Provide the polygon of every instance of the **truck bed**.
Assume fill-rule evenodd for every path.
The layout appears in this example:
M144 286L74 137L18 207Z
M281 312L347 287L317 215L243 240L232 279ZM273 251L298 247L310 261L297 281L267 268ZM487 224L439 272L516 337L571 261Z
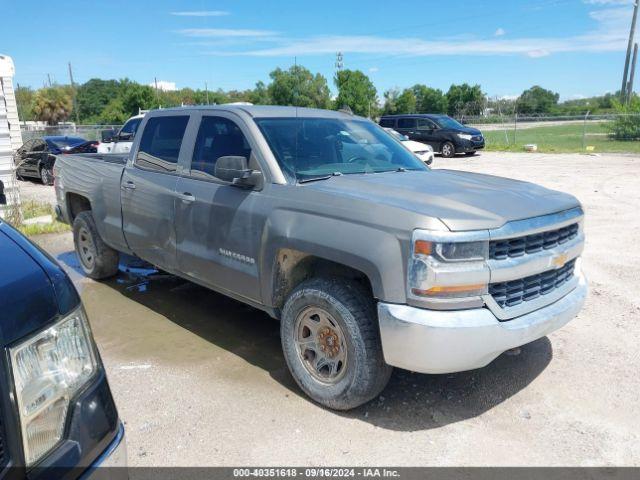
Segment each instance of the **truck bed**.
M72 157L78 159L111 163L119 164L123 165L126 164L129 154L127 153L80 153L67 156L70 158ZM58 159L61 157L59 155Z
M121 198L120 185L123 170L128 158L129 154L108 154L87 153L83 154L58 155L56 161L54 169L57 203L61 207L63 219L71 224L75 215L73 201L74 197L82 197L90 201L92 213L96 222L96 226L105 243L120 251L128 251L122 230Z

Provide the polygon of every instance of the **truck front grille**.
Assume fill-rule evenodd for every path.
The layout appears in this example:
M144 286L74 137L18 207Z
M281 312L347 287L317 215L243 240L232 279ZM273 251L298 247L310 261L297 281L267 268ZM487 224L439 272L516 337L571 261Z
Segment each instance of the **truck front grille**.
M579 225L577 223L557 229L515 238L491 241L489 247L489 256L491 259L502 260L511 257L517 257L553 248L574 238L578 235Z
M576 261L575 259L567 263L561 268L529 276L521 279L505 282L493 283L489 285L489 292L498 305L503 308L510 307L532 300L549 293L558 288L572 278Z

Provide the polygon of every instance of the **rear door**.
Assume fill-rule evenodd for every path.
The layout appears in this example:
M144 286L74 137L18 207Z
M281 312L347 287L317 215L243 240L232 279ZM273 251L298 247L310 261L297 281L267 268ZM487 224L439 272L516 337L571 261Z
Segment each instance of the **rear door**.
M400 133L407 136L412 140L418 140L416 137L417 122L417 118L399 118L397 122L397 126L396 130Z
M183 142L190 118L188 114L174 114L159 114L146 120L135 158L129 160L121 181L122 216L124 236L129 247L140 258L169 271L174 271L176 263L176 244L174 224L175 202L175 188L178 177L179 156L184 155Z
M221 156L242 156L248 159L249 168L262 171L257 155L257 150L244 123L232 113L226 112L202 115L189 166L177 183L176 224L178 270L203 285L257 302L261 301L260 295L257 260L260 240L268 210L268 200L261 191L235 187L215 176L215 164Z

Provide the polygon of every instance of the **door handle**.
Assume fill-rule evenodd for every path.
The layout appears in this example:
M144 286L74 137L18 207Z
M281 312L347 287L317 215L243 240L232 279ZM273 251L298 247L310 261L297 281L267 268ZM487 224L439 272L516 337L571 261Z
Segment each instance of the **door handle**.
M195 196L188 192L185 192L178 195L182 202L188 204L193 203L195 200Z
M135 183L132 181L127 181L121 186L125 189L134 190L136 187Z

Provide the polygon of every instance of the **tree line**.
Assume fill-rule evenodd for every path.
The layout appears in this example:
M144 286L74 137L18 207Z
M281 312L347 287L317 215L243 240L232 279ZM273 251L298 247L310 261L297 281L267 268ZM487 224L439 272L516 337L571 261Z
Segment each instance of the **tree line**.
M362 71L345 69L337 72L333 79L338 95L333 99L327 78L298 65L286 69L277 68L269 74L269 84L259 81L252 90L209 90L187 88L171 91L164 91L126 79L114 80L92 79L78 86L54 85L35 90L27 87L16 88L16 95L21 120L38 120L53 124L65 121L76 121L82 124L121 124L140 110L185 105L198 105L240 102L334 109L348 108L355 114L373 118L386 114L419 113L444 113L457 118L484 115L510 115L514 113L538 115L570 115L581 114L589 110L593 113L612 111L616 108L615 96L610 94L594 98L559 102L559 94L538 86L533 86L514 99L489 99L480 85L454 84L445 92L420 83L405 89L393 88L385 91L380 99L373 83Z

